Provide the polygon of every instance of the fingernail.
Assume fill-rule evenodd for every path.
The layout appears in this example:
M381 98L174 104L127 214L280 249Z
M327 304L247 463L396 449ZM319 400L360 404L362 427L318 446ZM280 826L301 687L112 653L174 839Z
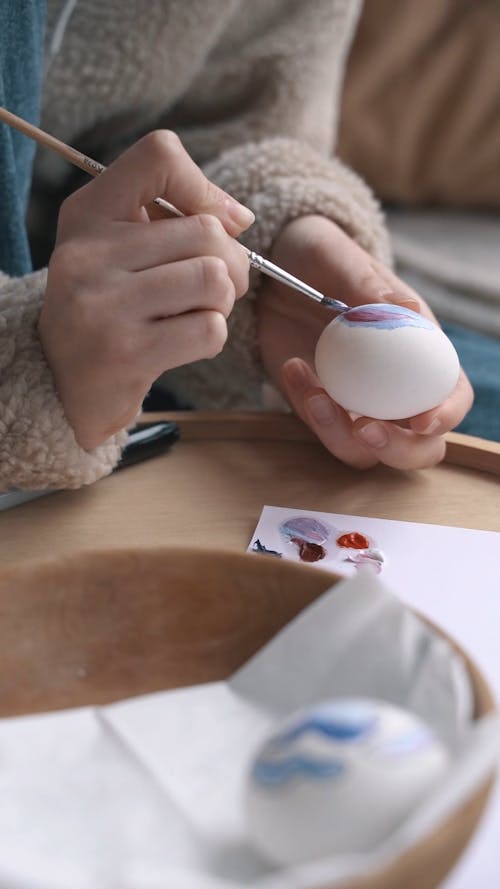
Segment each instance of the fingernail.
M403 298L397 298L397 304L410 309L415 312L420 313L420 304L418 300L414 298L410 297Z
M382 448L388 443L389 437L385 426L376 422L370 422L364 426L356 429L356 436L362 440L362 442L373 448Z
M364 284L362 297L365 303L374 302L392 302L395 295L394 290L387 286L384 282L377 278L375 278Z
M320 425L325 426L330 425L334 423L338 415L336 407L330 399L324 395L314 395L307 402L309 411L314 420Z
M426 428L422 430L421 434L428 435L435 433L440 429L441 425L441 421L439 417L435 417L429 424Z
M286 382L290 388L297 392L303 392L308 388L309 384L308 377L301 362L293 360L283 366L283 375Z
M255 220L255 214L248 208L236 201L230 197L226 197L226 206L227 212L232 221L240 228L243 230L248 228Z

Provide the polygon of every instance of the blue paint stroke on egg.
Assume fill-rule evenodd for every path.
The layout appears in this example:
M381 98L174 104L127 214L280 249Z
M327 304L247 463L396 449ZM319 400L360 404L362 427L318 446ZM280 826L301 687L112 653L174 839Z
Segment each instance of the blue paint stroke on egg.
M374 710L368 707L357 705L340 705L326 707L316 710L274 739L273 746L282 746L293 742L308 734L315 734L334 741L347 742L364 738L372 733L377 726L378 718Z
M425 317L405 307L388 304L369 304L363 306L351 308L338 316L338 323L353 327L365 327L383 329L397 329L405 327L416 327L433 330L435 325Z
M303 540L309 543L321 544L327 541L332 530L325 524L313 518L305 516L299 516L288 519L280 524L280 531L284 537L290 540L293 538Z
M328 759L309 756L302 754L298 754L279 760L259 758L252 769L251 778L256 784L266 788L281 787L298 778L311 779L317 781L335 778L345 771L345 766L343 762L337 759Z

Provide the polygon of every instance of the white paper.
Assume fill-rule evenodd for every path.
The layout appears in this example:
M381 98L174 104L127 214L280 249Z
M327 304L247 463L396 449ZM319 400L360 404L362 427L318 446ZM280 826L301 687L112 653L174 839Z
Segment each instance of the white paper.
M286 545L279 531L279 523L293 516L310 516L329 523L340 532L357 531L373 538L385 557L381 576L385 584L407 602L435 621L467 648L479 666L483 668L496 693L500 696L500 647L495 633L490 632L492 626L500 626L500 533L443 526L310 511L270 506L264 506L249 549L257 538L268 547L280 551L285 558L300 562L296 547ZM314 564L319 568L352 576L357 570L343 559L348 553L333 546L326 558Z

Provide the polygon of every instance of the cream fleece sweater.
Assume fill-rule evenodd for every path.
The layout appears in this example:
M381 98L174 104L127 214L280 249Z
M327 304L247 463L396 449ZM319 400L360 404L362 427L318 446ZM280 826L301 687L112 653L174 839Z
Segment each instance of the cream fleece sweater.
M331 156L345 60L359 12L360 0L159 0L154 3L80 0L75 5L48 0L48 44L61 33L62 15L71 12L59 50L48 54L43 96L42 127L106 163L144 132L160 126L176 130L190 153L212 180L255 211L257 221L243 240L250 247L265 255L283 226L294 217L318 212L340 223L361 245L385 262L389 256L388 240L377 203L360 178ZM79 487L111 472L127 434L123 431L90 453L80 449L66 420L35 331L46 280L44 271L12 281L0 275L0 487ZM261 407L264 376L258 353L254 304L260 281L254 277L249 295L238 302L231 316L229 341L219 357L177 369L167 374L167 386L199 408ZM60 159L45 152L39 159L36 175L46 188L62 186L70 171Z

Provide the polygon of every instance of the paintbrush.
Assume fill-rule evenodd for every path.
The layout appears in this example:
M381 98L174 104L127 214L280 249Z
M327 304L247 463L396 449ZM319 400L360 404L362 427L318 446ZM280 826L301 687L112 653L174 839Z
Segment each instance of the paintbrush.
M41 145L54 151L71 163L94 177L102 173L106 169L103 165L94 160L46 132L17 116L0 106L0 121L16 129ZM345 303L328 297L283 269L241 244L242 249L246 252L251 267L298 291L319 303L337 312L344 312L348 307ZM167 201L159 197L154 200L155 204L163 210L166 215L180 217L185 216L177 208Z

